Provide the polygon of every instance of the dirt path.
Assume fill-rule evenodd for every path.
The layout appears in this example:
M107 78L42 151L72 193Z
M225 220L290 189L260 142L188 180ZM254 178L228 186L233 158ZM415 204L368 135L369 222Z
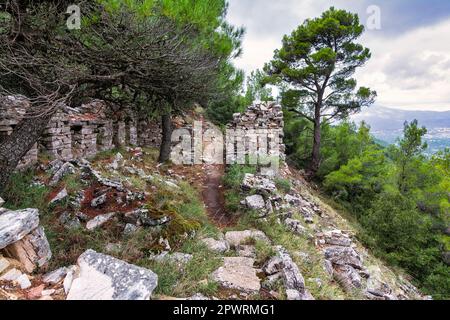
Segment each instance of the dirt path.
M209 217L218 227L227 227L235 225L235 220L231 214L227 213L225 206L224 188L222 184L222 178L225 170L223 165L204 165L204 182L202 195L207 211Z

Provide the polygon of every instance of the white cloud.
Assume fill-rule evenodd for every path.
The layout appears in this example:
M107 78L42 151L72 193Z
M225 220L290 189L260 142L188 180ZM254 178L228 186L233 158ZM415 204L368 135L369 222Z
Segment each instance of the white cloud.
M361 85L366 85L378 91L377 104L391 107L432 110L450 110L450 42L444 41L450 33L450 19L436 25L420 28L396 37L388 38L382 37L382 29L379 37L365 37L362 42L372 50L372 58L367 65L358 72L357 76Z
M356 74L360 84L370 87L378 92L377 104L395 108L435 110L450 110L450 43L447 39L450 32L450 20L445 20L435 25L430 25L398 34L394 36L391 31L383 30L367 32L360 42L372 50L372 60ZM328 8L334 2L327 0L286 0L280 1L250 0L230 0L229 21L236 25L244 25L247 31L244 41L244 55L235 61L236 66L243 69L248 73L255 69L260 68L273 57L273 51L281 46L281 40L284 34L288 34L307 18L315 17ZM340 3L340 7L351 9L355 2L345 4L340 0L336 0L335 3ZM364 22L365 17L361 16L361 21Z

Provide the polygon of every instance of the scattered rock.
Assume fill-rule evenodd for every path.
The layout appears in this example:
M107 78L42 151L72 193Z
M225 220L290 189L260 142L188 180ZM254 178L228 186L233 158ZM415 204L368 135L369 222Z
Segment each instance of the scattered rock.
M207 238L201 240L208 248L209 250L217 253L221 253L221 254L226 252L229 251L230 247L227 241L223 240L216 240L212 238Z
M263 241L267 243L270 243L270 241L266 235L261 231L257 230L246 230L244 231L231 231L226 233L225 236L225 240L229 243L230 247L235 248L239 245L244 244L250 240L251 241L257 241L255 240Z
M324 240L327 245L339 246L350 247L352 243L352 242L351 238L340 230L333 230L331 231L325 232L323 235ZM320 239L320 234L319 237Z
M49 186L54 187L67 175L76 173L75 172L75 168L71 163L67 162L63 164L62 164L59 169L55 172L52 178L50 179Z
M32 285L27 275L26 274L22 274L22 275L18 277L15 281L16 282L17 282L21 289L24 290L30 288Z
M49 204L55 204L62 201L68 197L68 193L66 189L67 188L63 188L54 198L50 200Z
M160 263L171 263L176 264L178 268L182 268L183 267L192 260L193 256L192 254L178 253L178 252L171 254L167 251L165 251L158 255L156 255L150 256L150 260L159 262Z
M141 208L127 213L125 213L124 218L126 222L140 226L153 227L154 227L166 224L170 222L171 218L167 216L166 216L156 219L149 217L149 211L150 210Z
M64 226L64 228L71 230L75 230L79 228L81 228L81 224L78 218L79 217L76 217L72 216L72 214L68 212L64 212L59 218L59 222Z
M357 271L353 267L349 265L335 265L333 276L342 287L345 291L350 292L355 288L360 289L362 286L362 281L361 277Z
M90 204L92 208L96 208L106 203L107 199L107 194L103 194L93 199Z
M450 266L450 251L448 251L443 254L443 259L444 263L448 266Z
M119 152L120 153L117 153L112 162L109 166L112 170L117 170L122 167L124 163L124 159L123 155Z
M325 258L330 261L334 265L349 265L359 270L363 269L362 258L353 248L347 247L332 246L325 249Z
M212 274L212 280L218 283L223 287L227 289L237 290L245 294L257 294L261 287L260 280L257 276L257 270L253 266L255 261L251 258L237 257L226 257L224 260L224 264Z
M5 248L6 254L10 257L17 260L22 264L24 269L29 273L33 272L38 268L44 267L50 260L52 255L50 247L44 231L43 227L38 227L23 238Z
M115 213L107 213L109 214L100 215L87 222L86 228L91 231L96 229L100 227L112 219L115 215Z
M199 293L198 293L194 295L186 299L186 300L191 301L204 301L211 300L211 299Z
M261 193L266 194L271 194L276 193L277 189L274 182L269 179L262 176L256 176L253 174L246 174L242 183L241 187L245 190L254 190Z
M256 258L256 250L254 246L248 245L240 245L236 247L236 251L238 255L239 256L241 257Z
M280 246L276 246L275 248L277 255L273 257L264 265L263 270L269 277L265 280L270 284L281 279L285 287L288 300L315 300L306 289L304 279L297 266L284 248Z
M66 300L149 300L158 283L158 276L150 270L131 265L125 262L106 255L100 254L92 250L88 250L79 257L78 262L79 271L75 277Z
M53 285L58 283L62 281L66 276L69 270L68 268L64 267L63 267L56 270L46 274L43 278L43 282L48 283Z
M249 196L244 200L246 201L246 205L249 209L254 210L258 210L265 209L266 205L264 199L261 195L251 195L253 196Z
M136 225L127 223L129 224L127 224L125 225L124 230L123 232L125 236L130 236L137 232L138 228L139 229Z
M9 282L16 281L21 275L22 277L22 272L19 270L15 268L14 268L10 270L2 276L0 277L0 281L11 281Z
M313 296L307 291L306 291L303 293L300 292L296 290L288 289L286 292L287 300L292 301L308 301L315 300Z
M300 221L289 218L287 218L284 222L287 228L292 232L298 235L306 235L307 233L307 231L305 227L303 227Z
M64 279L63 284L64 291L66 295L68 294L70 290L74 280L75 274L79 272L79 270L78 266L71 266L67 269L67 273Z
M283 263L282 259L278 256L274 256L276 257L273 257L264 265L263 270L267 275L273 275L279 273L283 268Z
M22 239L32 231L38 227L39 223L39 211L36 209L27 209L23 210L13 211L8 211L0 215L0 249L2 249L13 243L14 243Z

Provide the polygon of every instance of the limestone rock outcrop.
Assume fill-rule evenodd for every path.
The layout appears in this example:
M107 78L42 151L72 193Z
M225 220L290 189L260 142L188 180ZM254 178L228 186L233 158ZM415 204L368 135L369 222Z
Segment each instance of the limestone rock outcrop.
M73 278L66 300L149 300L158 282L158 276L150 270L132 265L107 255L101 254L91 250L87 250L78 259Z

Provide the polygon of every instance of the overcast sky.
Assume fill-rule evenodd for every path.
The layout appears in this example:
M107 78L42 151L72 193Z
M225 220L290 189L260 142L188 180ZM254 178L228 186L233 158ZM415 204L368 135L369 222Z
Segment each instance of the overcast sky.
M282 35L290 33L307 18L316 17L331 6L347 9L359 14L361 22L366 24L370 15L366 12L370 5L377 5L381 11L381 30L367 30L360 42L371 49L373 55L371 61L356 74L360 85L368 86L378 92L377 105L388 107L422 110L450 110L450 0L229 0L230 4L228 19L232 24L246 27L246 33L243 44L244 53L236 62L237 66L243 69L248 73L255 69L260 68L273 57L273 51L281 46Z

